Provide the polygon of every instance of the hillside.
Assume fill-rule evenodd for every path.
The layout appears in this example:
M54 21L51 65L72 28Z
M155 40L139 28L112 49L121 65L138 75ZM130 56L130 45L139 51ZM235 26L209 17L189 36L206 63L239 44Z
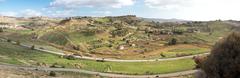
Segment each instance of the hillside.
M147 21L133 15L126 15L128 16L104 17L72 17L61 20L57 19L51 21L47 21L43 24L38 25L38 23L47 19L34 18L30 19L24 24L30 29L35 29L33 30L19 30L13 31L10 29L5 29L6 32L0 33L3 38L7 38L16 41L27 43L35 43L50 46L67 51L71 52L73 54L96 57L116 58L123 59L141 59L162 58L166 58L183 56L204 53L209 51L211 46L217 41L223 37L230 32L235 30L236 27L224 21L211 21L207 22L195 21L197 22L191 21L178 23L174 22L161 22ZM176 41L172 46L172 40L175 39Z

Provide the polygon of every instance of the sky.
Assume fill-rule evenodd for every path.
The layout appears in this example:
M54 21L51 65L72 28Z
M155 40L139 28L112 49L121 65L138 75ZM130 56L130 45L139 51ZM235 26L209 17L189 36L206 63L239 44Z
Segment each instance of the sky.
M198 21L219 20L217 19L226 20L240 20L240 15L239 17L240 11L240 0L0 0L0 15L4 16L27 17L39 16L58 17L84 16L97 16L95 17L104 16L109 16L132 15L136 15L139 17L154 18L173 19L177 19L194 20Z

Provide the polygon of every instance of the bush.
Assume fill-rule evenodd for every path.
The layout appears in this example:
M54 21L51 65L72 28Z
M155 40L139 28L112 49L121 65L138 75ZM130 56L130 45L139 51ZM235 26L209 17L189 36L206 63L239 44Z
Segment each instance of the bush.
M12 40L11 39L7 39L7 42L11 42Z
M200 68L202 64L206 59L208 57L204 56L194 56L193 59L196 64L196 67L194 68L199 69Z
M211 52L211 54L203 64L201 68L203 69L206 74L207 74L208 78L240 78L240 44L240 33L238 32L234 32L231 34L226 38L217 43L214 47Z
M36 49L35 48L35 45L33 45L29 48L32 50Z
M167 56L162 53L159 55L164 58Z
M20 41L16 41L16 45L20 45Z
M80 46L78 45L74 45L71 47L75 50L79 50L78 51L80 50Z
M75 55L68 55L63 57L69 60L75 60L77 59L73 56Z
M0 32L4 32L2 27L1 29L0 27Z
M53 71L51 71L49 75L49 76L56 77L56 73Z
M168 43L168 45L176 45L177 43L177 39L176 38L172 38Z

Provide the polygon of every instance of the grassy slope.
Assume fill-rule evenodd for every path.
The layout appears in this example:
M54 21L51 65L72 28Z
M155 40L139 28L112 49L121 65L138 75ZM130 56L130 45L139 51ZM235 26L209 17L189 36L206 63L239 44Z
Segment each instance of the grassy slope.
M114 38L115 42L110 44L114 45L113 46L113 48L111 48L107 47L105 42L107 42L104 37L104 42L102 43L94 43L94 41L102 39L101 35L102 36L106 36L106 37L110 34L104 35L100 34L92 35L86 34L79 32L65 32L55 31L53 32L43 33L45 30L40 32L39 31L37 32L45 35L40 39L38 40L42 42L34 41L32 41L30 36L33 31L29 30L8 30L7 34L8 33L15 33L7 36L10 38L15 41L18 41L30 44L36 44L44 46L44 48L49 49L57 50L51 47L47 42L50 42L58 45L68 47L69 49L69 44L79 45L84 46L84 48L91 46L91 47L100 45L104 47L98 48L97 48L93 51L100 52L103 54L102 56L111 57L112 55L103 55L108 53L107 52L114 54L121 53L125 55L133 53L134 54L129 56L123 57L121 55L121 59L140 59L159 58L163 58L159 55L162 53L160 53L150 56L146 56L146 58L144 58L139 54L135 52L126 50L127 51L120 51L116 49L114 49L120 45L121 44L126 42L121 39L122 38L116 39L118 38ZM208 44L213 45L217 40L218 42L219 37L222 37L227 34L231 31L229 25L221 22L209 22L209 27L214 30L213 31L212 35L209 35L209 32L193 33L187 33L183 35L179 35L175 36L178 40L178 42L185 42L183 41L192 42L200 42L204 44ZM166 58L171 57L176 57L176 54L188 54L186 55L192 54L196 54L203 53L207 51L207 49L203 48L196 48L188 50L190 49L185 50L177 49L181 51L164 51L163 54L166 55ZM152 47L147 47L145 48L152 49L157 49L162 46L156 46ZM49 28L51 29L46 29L46 31L52 31L53 29ZM133 34L135 35L144 36L143 34ZM139 55L139 57L131 57L134 55ZM144 48L141 49L137 48L132 48L134 49L143 50ZM179 29L186 29L186 27L183 27ZM134 38L140 39L142 38L140 37L136 37ZM162 44L160 43L154 43L157 44ZM144 45L138 45L141 46L146 46ZM146 39L147 38L143 38L141 39ZM105 19L101 19L99 20L103 20ZM119 57L115 57L113 58L117 58Z
M38 62L43 62L49 65L54 64L52 63L57 63L61 65L63 65L68 68L74 68L73 64L78 64L82 66L82 69L90 70L92 71L107 72L106 68L110 67L112 68L111 72L114 73L136 74L146 74L146 72L148 72L154 74L165 73L169 73L179 71L188 70L194 68L194 62L190 59L186 59L173 61L157 62L151 62L131 63L126 63L106 62L101 62L82 60L68 60L52 54L44 53L37 51L31 50L27 48L20 47L16 45L11 45L7 43L3 42L0 42L0 62L3 62L13 64L22 64L20 65L27 64L35 64Z
M210 22L209 26L212 30L213 31L212 35L209 35L209 33L197 33L191 36L193 36L193 37L198 39L203 40L212 45L213 44L217 41L218 41L220 37L224 37L231 32L231 26L228 26L230 25L222 22Z

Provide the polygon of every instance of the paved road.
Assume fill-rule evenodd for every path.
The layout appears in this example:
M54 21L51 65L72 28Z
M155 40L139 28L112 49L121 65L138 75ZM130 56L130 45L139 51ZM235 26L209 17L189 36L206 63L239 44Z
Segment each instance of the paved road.
M78 69L74 69L58 68L51 68L37 67L33 67L21 66L6 64L0 64L0 67L11 68L17 69L32 70L45 71L49 71L64 72L75 72L82 73L86 74L95 75L106 77L121 78L157 78L155 77L161 78L172 77L176 77L185 75L189 75L193 74L198 71L200 70L192 70L179 72L166 74L154 75L126 75L116 74L104 73L89 71Z
M104 61L111 62L147 62L162 61L167 61L178 60L183 59L194 58L192 57L197 56L206 55L210 53L203 53L205 54L201 54L195 55L187 56L172 58L160 59L156 59L142 60L124 60L116 59L104 58ZM39 48L41 47L36 47L35 45L35 50L37 50L49 53L63 56L65 55L67 55L62 52L57 52L49 50L43 49ZM72 55L76 58L79 59L92 60L96 61L97 60L103 60L103 58L97 58L84 56L80 56ZM22 44L20 44L21 46L30 48L32 45ZM17 42L13 42L13 41L11 42L15 44Z

